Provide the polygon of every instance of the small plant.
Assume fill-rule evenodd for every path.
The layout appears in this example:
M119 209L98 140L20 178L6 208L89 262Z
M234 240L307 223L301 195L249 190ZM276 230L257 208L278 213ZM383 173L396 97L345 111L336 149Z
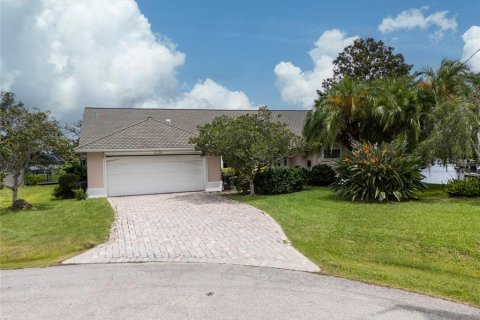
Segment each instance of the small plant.
M26 173L23 178L24 180L24 184L28 186L33 186L38 184L42 179L42 177L38 175L30 173Z
M84 189L80 188L73 190L75 197L75 199L79 200L83 200L87 199L88 195Z
M61 198L65 199L70 198L74 198L75 196L74 189L78 189L79 187L79 183L80 179L79 176L72 174L66 174L59 177L59 184L54 190L53 195L57 198Z
M314 166L311 171L310 174L309 184L320 186L328 186L335 182L336 178L336 173L332 167L328 165L324 164L320 164Z
M256 174L254 181L255 187L255 192L259 194L281 194L302 191L305 181L302 170L297 168L274 168L262 171Z
M445 190L447 194L451 197L480 197L480 179L468 179L464 180L450 180L445 186Z
M402 201L414 198L414 192L426 189L426 185L422 181L421 169L419 158L412 155L407 154L405 144L397 143L383 143L379 145L373 145L369 143L358 143L354 145L353 151L337 162L336 169L339 175L339 179L332 186L333 189L339 196L353 200L358 199L372 201Z

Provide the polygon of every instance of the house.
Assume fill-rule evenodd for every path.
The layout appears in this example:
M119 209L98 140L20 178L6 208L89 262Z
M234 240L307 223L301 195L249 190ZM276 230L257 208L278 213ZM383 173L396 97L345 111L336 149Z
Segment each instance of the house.
M132 195L194 191L222 191L221 176L222 158L214 156L202 157L188 141L197 131L198 126L211 122L215 117L223 115L234 117L256 111L237 110L172 109L89 108L85 108L79 144L76 150L86 163L88 175L88 195L94 197ZM291 167L298 165L308 168L341 155L339 148L308 156L298 155L280 160L276 165ZM271 111L274 119L280 114L279 120L286 123L293 133L301 135L307 112L300 110Z

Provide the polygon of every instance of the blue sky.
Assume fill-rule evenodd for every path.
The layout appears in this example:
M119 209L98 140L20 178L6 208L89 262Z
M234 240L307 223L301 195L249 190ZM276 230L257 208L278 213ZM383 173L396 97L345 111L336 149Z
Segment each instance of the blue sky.
M150 21L153 31L172 39L187 56L187 61L179 73L179 79L188 85L193 85L197 79L208 77L232 89L245 91L254 102L261 104L267 104L272 108L300 108L297 105L283 101L275 84L274 66L281 61L290 61L304 69L311 69L313 64L307 52L313 48L313 44L324 31L337 28L345 32L350 36L371 37L382 40L404 55L407 62L419 68L425 65L436 65L444 57L459 59L462 55L463 42L461 36L471 25L480 24L480 1L275 1L173 1L161 2L149 0L139 0L138 4L142 12ZM424 30L402 30L386 34L379 33L378 26L385 16L395 16L404 10L428 6L427 14L438 11L449 11L449 16L456 18L458 25L456 30L446 32L442 40L435 42L430 40L428 36L434 28L428 28Z
M381 39L404 55L407 62L419 68L425 65L436 66L443 57L462 59L480 48L480 0L438 1L221 1L85 0L70 1L58 0L0 0L0 89L14 92L27 105L50 111L61 121L72 121L80 118L84 107L123 107L253 109L265 104L274 109L309 109L323 80L332 74L332 61L342 49L357 37ZM474 70L480 72L480 53L469 62Z

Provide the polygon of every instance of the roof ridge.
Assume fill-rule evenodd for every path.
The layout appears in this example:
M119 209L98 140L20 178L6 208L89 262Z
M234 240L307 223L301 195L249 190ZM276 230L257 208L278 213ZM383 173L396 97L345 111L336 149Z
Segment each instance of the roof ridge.
M255 112L259 109L234 109L200 108L147 108L125 107L85 107L85 109L92 109L99 110L103 109L110 110L114 109L123 110L121 109L130 110L166 110L177 111L175 110L182 111L233 111L231 112L240 111L248 111ZM300 109L267 109L270 111L281 112L285 111L302 112L307 112L310 110Z

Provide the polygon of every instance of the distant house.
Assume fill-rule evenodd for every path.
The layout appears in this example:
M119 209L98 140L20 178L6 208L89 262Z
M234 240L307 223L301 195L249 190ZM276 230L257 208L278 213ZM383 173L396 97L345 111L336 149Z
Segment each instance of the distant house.
M238 110L172 109L85 108L79 144L76 150L86 162L88 175L88 194L93 197L132 195L191 191L221 191L222 187L221 176L222 158L213 156L202 157L188 141L191 137L196 135L198 126L211 122L215 117L223 115L234 117L256 111ZM332 150L324 150L320 153L307 156L300 155L278 160L277 166L293 167L299 165L306 168L310 168L319 163L328 162L341 156L341 150L337 148ZM277 110L272 112L273 117L280 115L280 121L285 122L293 133L301 135L306 117L308 111Z

